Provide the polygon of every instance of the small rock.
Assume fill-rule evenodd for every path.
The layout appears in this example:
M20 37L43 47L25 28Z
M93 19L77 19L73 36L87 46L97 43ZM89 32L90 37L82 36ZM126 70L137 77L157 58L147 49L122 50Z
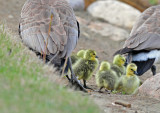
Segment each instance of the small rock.
M97 0L67 0L72 7L75 11L82 10L86 10L89 5L96 1Z
M14 19L13 15L8 15L8 18L12 19L13 17Z
M106 21L112 24L122 27L131 29L133 26L137 18L141 13L136 9L124 3L114 0L109 0L105 1L99 1L95 2L89 6L87 10L88 10L88 11L92 16Z
M128 39L129 33L127 30L120 28L116 26L114 26L110 24L103 22L97 22L99 21L94 22L90 22L82 18L77 16L78 17L76 17L81 26L82 28L82 26L88 29L90 29L90 31L92 31L101 35L102 36L109 38L115 41L118 41L125 40L127 37Z
M138 94L149 96L160 100L160 73L158 74L154 76L153 76L145 81L140 87L138 92L140 93Z

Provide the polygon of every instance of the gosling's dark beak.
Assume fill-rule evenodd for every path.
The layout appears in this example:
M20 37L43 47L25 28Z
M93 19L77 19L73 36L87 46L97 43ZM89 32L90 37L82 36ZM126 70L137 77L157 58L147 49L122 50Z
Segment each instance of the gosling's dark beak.
M97 55L96 58L99 58Z
M126 62L125 61L124 66L127 67L128 63Z
M138 75L138 72L136 71L133 72L135 73L133 74Z

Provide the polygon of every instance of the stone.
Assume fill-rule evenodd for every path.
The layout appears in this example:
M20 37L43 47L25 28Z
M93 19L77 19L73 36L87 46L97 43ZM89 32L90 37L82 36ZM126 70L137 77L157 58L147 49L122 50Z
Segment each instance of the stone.
M97 22L95 23L90 23L90 25L88 25L89 29L94 32L98 33L102 36L107 37L115 41L119 41L127 39L129 35L129 31L128 33L127 31L123 29L106 23L101 22L103 23L98 22L100 23Z
M86 10L89 5L96 1L97 0L67 0L71 6L75 11Z
M137 19L137 18L141 13L140 11L124 3L114 0L110 0L106 1L97 1L90 5L87 10L93 17L100 19L117 26L122 27L129 29L131 29L132 28L134 24Z
M67 0L71 7L76 11L80 10L84 10L85 6L85 4L84 0Z
M121 41L126 39L127 37L128 39L129 34L130 33L126 30L122 28L120 28L116 26L114 26L110 24L103 22L96 22L98 21L94 22L88 22L84 19L79 17L77 17L77 19L79 22L81 26L85 26L86 28L91 30L92 31L101 35L101 36L109 38L115 41Z
M138 92L140 95L144 95L147 96L160 100L160 73L156 75L151 77L151 78L148 79L139 87Z

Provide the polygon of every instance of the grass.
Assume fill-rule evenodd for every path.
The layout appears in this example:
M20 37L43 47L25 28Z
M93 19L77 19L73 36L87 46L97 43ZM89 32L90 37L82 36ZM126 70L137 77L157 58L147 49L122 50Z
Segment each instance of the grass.
M157 5L158 4L158 0L149 0L149 3L152 5Z
M44 64L39 62L39 59L38 61L35 55L31 56L29 51L20 43L16 43L15 39L1 26L0 29L0 113L99 113L100 111L98 107L86 96L83 96L77 92L73 92L69 91L65 88L50 81L48 77L44 77L44 76L47 72L46 68L44 68Z

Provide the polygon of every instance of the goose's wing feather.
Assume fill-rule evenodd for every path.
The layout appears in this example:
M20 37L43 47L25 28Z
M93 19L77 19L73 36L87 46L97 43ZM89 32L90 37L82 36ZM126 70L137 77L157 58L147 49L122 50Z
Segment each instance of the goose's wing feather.
M158 44L160 41L160 5L156 6L153 6L149 8L141 14L141 15L134 26L131 33L129 38L126 41L124 45L124 48L132 48L132 50L136 50L137 51L141 50L145 50L160 49L160 44Z
M73 10L68 4L69 3L64 0L27 0L22 9L21 14L20 25L19 32L20 30L20 35L24 43L30 48L40 53L46 53L48 54L46 55L59 53L59 57L63 57L68 56L70 55L72 51L76 46L78 38L78 24L75 17ZM48 35L50 21L51 23L51 30L49 34ZM51 19L51 15L53 15L53 18L51 22ZM47 43L47 47L46 49L46 45Z

